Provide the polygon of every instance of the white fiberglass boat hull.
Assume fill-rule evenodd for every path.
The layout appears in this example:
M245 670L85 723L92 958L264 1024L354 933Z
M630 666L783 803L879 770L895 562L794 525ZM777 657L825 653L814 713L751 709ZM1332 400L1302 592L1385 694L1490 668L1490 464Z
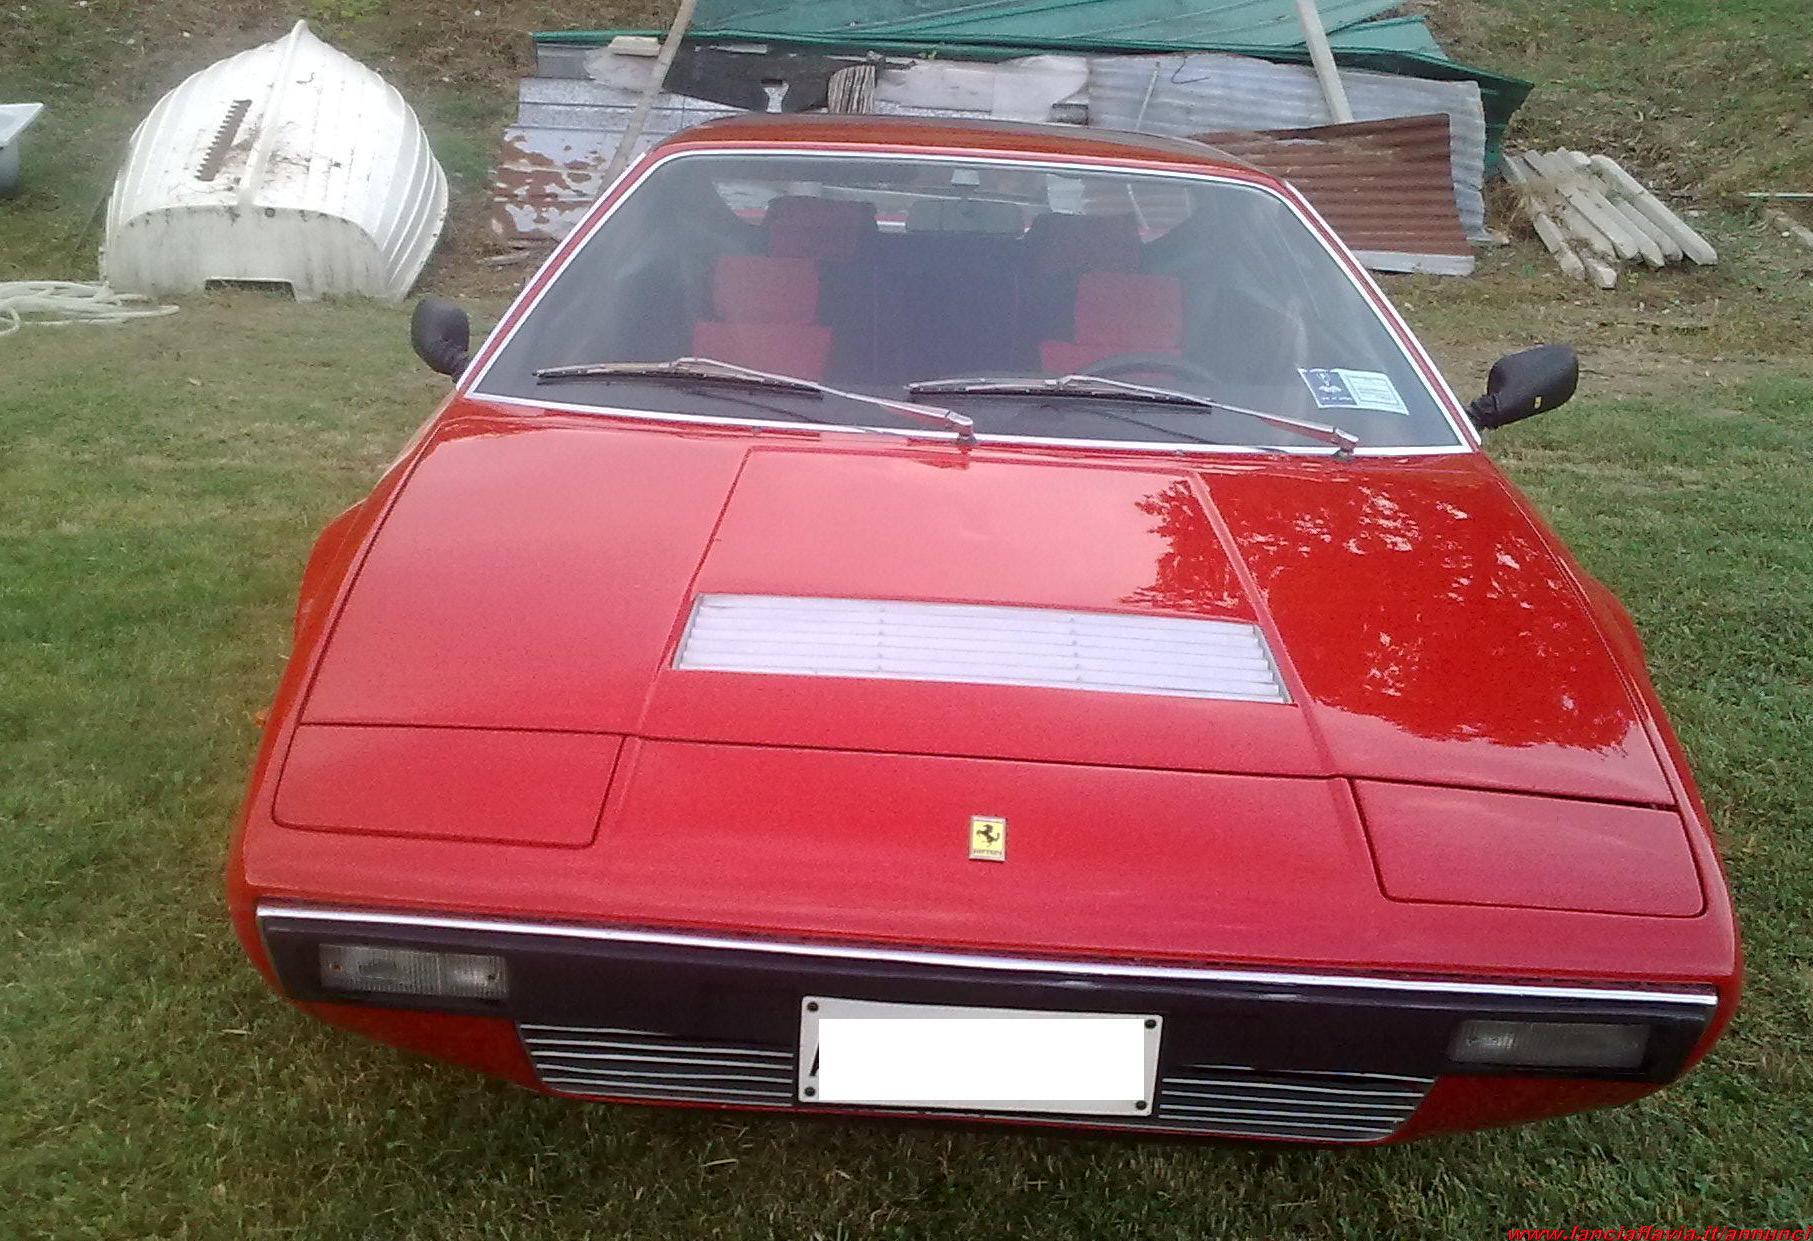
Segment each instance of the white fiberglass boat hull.
M428 260L447 216L448 184L414 112L395 89L364 65L320 41L300 21L285 38L235 55L198 72L165 96L138 127L113 190L100 266L107 284L124 292L167 294L201 289L213 282L287 283L301 301L336 295L362 295L394 301L406 296Z

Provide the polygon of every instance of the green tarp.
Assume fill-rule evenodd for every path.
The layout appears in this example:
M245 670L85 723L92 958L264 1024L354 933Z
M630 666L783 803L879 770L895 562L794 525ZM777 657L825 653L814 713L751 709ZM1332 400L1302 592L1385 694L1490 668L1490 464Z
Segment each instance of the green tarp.
M689 37L698 40L763 41L783 45L879 51L886 54L996 60L1041 53L1074 54L1224 52L1289 63L1308 63L1294 0L967 0L700 0ZM1533 88L1531 82L1454 62L1445 55L1420 16L1371 20L1397 6L1394 0L1318 0L1336 58L1343 67L1442 80L1471 80L1480 86L1486 119L1488 170L1496 164L1508 121ZM621 33L661 34L657 31L605 30L537 33L538 43L598 45Z
M833 35L862 44L882 40L1042 43L1141 41L1238 43L1246 46L1301 47L1302 33L1293 0L958 0L706 0L700 0L693 21L698 28L761 31L771 35ZM1397 0L1319 0L1325 27L1336 32L1396 7Z

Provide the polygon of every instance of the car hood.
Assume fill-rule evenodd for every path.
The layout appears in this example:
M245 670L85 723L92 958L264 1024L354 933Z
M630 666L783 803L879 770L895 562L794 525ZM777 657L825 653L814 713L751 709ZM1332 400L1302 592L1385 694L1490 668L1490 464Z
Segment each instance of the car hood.
M303 721L603 733L671 740L1293 776L1357 776L1651 803L1672 801L1631 677L1609 647L1570 562L1484 458L1477 455L1369 460L1056 456L842 435L794 440L738 432L654 430L601 421L464 418L444 426L421 453L379 527L342 607L304 706ZM699 599L900 601L1217 621L1252 634L1275 663L1282 702L893 677L779 674L757 668L675 666Z

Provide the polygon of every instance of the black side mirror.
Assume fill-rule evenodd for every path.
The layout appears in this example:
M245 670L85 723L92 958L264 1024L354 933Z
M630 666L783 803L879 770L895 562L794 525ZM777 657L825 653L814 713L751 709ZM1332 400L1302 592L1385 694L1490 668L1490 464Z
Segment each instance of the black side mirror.
M1571 398L1577 387L1579 372L1578 356L1572 347L1564 345L1544 345L1505 356L1494 364L1489 374L1486 394L1471 403L1468 412L1475 425L1482 430L1496 428L1557 407Z
M470 358L470 321L466 311L452 302L438 297L428 296L421 299L413 313L411 323L411 342L416 353L429 367L437 372L456 378L464 371Z

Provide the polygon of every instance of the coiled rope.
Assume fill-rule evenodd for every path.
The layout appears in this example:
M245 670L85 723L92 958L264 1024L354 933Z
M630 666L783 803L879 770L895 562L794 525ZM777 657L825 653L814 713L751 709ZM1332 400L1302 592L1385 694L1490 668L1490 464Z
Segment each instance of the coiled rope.
M81 324L109 324L176 313L178 307L153 303L142 295L118 293L104 285L64 281L0 282L0 338L15 333L28 323L41 326L61 326Z

